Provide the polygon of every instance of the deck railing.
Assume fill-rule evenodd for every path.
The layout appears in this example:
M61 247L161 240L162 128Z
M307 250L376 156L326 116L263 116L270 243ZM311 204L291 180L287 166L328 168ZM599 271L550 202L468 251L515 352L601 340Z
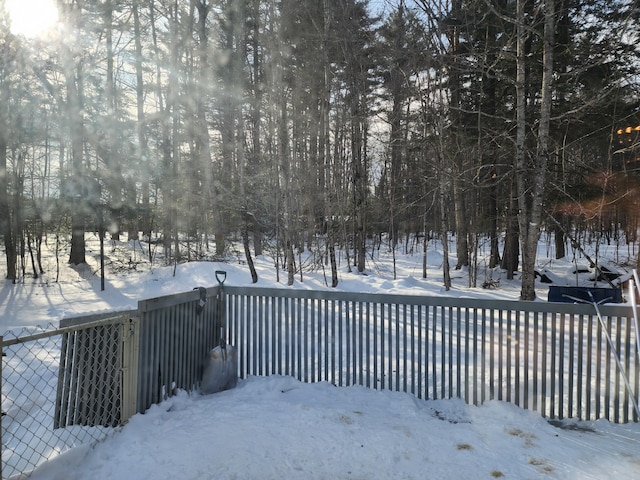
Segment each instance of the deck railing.
M460 398L477 405L492 399L510 402L550 418L607 419L614 422L639 421L634 405L640 385L640 368L632 308L624 305L600 305L601 322L593 305L402 295L226 287L226 314L231 343L239 349L239 376L280 374L293 376L303 381L327 381L339 386L356 385L407 392L425 399Z
M226 325L229 343L237 347L239 355L239 376L287 374L306 382L328 381L338 386L355 385L406 392L425 399L461 398L475 405L494 399L509 402L550 418L607 419L614 422L638 421L636 407L640 384L640 367L632 307L623 305L594 305L421 296L237 287L226 287L221 301L217 287L205 290L207 302L202 306L199 291L140 301L137 314L139 325L136 358L126 363L138 365L134 412L143 412L178 389L197 390L203 361L209 349L218 344L221 325ZM100 338L100 348L105 349L103 335L85 335L86 339Z
M616 423L638 422L637 400L640 392L640 353L633 307L626 305L599 305L513 301L385 294L372 294L229 286L197 289L180 294L140 301L137 310L64 320L57 330L36 334L0 336L0 349L5 365L0 368L3 416L0 421L3 442L1 476L34 468L46 457L31 452L64 451L72 441L59 432L75 432L76 441L95 424L101 431L123 423L136 412L143 412L180 389L197 392L207 351L219 343L221 328L238 351L238 376L290 375L306 382L326 381L338 386L355 385L406 392L423 399L461 398L475 406L493 399L513 403L548 418L605 419ZM25 377L37 377L47 370L47 387L34 386L45 399L34 399L34 387ZM43 436L43 428L56 431ZM32 443L45 441L43 448Z

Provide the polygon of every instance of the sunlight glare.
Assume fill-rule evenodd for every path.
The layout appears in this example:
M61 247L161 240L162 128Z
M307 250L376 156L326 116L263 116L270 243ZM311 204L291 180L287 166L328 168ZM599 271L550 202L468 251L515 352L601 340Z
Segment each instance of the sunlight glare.
M16 35L22 35L28 38L33 38L44 34L58 22L58 11L56 6L54 0L7 0L5 7L10 17L10 28L12 33Z

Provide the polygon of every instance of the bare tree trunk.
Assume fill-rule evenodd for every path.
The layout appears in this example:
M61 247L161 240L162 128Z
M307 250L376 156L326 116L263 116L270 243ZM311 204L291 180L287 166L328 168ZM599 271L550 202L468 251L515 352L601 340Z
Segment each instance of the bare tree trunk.
M555 259L561 259L566 256L565 241L565 235L564 231L562 227L562 218L555 218L556 223L553 226L554 239L555 251Z
M253 148L251 165L254 175L260 169L264 168L262 156L262 140L261 129L262 117L263 87L263 72L262 57L258 53L260 45L260 12L261 4L260 0L253 0L252 5L254 21L253 22L253 36L252 40L253 50L253 61L252 65L253 75L253 94L251 118L252 128L252 135ZM252 211L252 232L254 251L256 257L261 256L263 252L263 235L261 223L255 211ZM252 204L251 209L256 208Z
M196 102L195 114L196 165L201 173L199 193L199 214L202 231L207 247L209 234L209 214L214 197L212 158L206 109L205 102ZM211 97L212 75L212 69L209 57L209 33L207 25L207 19L213 4L208 0L199 0L194 3L198 13L197 29L199 43L198 47L199 69L197 75L198 80L197 87L197 96Z
M168 221L165 233L173 243L173 261L174 269L181 259L178 218L178 202L180 191L178 187L178 164L180 157L180 122L179 103L180 99L179 84L180 45L179 40L180 33L179 10L178 2L176 1L171 7L171 16L172 22L171 29L170 54L171 68L168 76L167 111L167 117L163 133L165 142L164 151L168 181L168 189L170 197L170 203L166 212ZM171 135L169 135L169 120L171 124ZM170 244L169 239L166 244Z
M440 224L440 232L443 251L443 282L446 291L449 291L451 287L451 282L449 258L448 237L447 219L446 212L447 208L445 203L444 186L444 181L441 177L439 188L440 211L441 215Z
M514 272L518 269L519 249L519 239L517 215L517 199L515 194L516 186L512 183L510 189L509 204L506 222L506 229L503 254L501 264L501 268L506 270L507 279L512 280L514 277Z
M498 220L497 195L495 186L492 186L489 195L489 206L488 210L491 216L489 229L490 239L490 253L489 268L495 268L500 262L499 246L498 225Z
M456 243L457 262L455 268L459 269L469 265L469 256L468 235L469 231L468 222L467 202L466 198L468 186L464 180L467 176L466 169L467 160L462 143L457 137L462 133L455 130L450 134L451 140L449 147L452 151L454 169L452 181L453 191L453 201ZM460 26L459 22L451 22L450 41L450 94L451 101L450 110L451 121L454 129L461 129L461 102L462 80L461 75ZM462 11L462 0L454 0L451 5L451 14L453 18L459 19Z
M84 172L83 151L84 143L82 110L80 97L73 68L70 64L69 54L65 60L65 77L67 92L67 112L70 124L71 147L72 163L71 167L73 177L81 182L84 178ZM71 202L72 207L71 218L72 223L71 246L69 260L70 264L77 265L86 263L84 234L85 230L85 213L82 207L86 202L87 198L81 198L80 201Z
M335 198L335 193L331 191L334 187L327 185L329 177L328 172L330 168L330 91L331 75L328 55L330 22L329 1L323 0L323 66L322 85L320 103L319 154L319 168L321 169L319 177L319 185L323 193L324 203L324 219L326 223L328 249L331 272L331 288L337 287L339 282L335 248L336 236L336 226L333 219L332 198Z
M549 156L548 147L551 110L551 101L553 69L553 54L555 19L555 9L554 0L545 1L544 20L542 80L541 102L535 163L532 172L527 166L525 147L525 118L524 89L526 81L525 74L525 21L524 0L518 0L517 5L517 87L517 161L520 239L522 246L522 273L521 300L534 300L536 296L535 289L535 264L538 242L540 237L542 214L542 206Z
M390 88L392 100L392 106L389 120L390 128L390 159L389 192L389 209L391 213L390 224L390 234L391 248L395 251L399 238L399 229L400 215L394 212L397 208L399 211L402 198L402 181L401 174L402 170L404 137L403 130L403 107L406 101L407 90L404 86L407 74L407 57L402 55L406 40L406 26L404 18L404 3L400 2L397 12L398 18L396 22L397 28L395 34L394 49L395 61L389 73L390 77Z
M466 197L467 193L467 187L464 183L463 177L466 175L464 171L464 160L456 160L456 169L455 176L453 180L453 190L454 218L456 230L456 246L457 262L455 268L460 269L469 265L469 245L468 240L469 230L469 226ZM455 157L461 157L460 152Z
M8 91L4 88L3 81L0 85L0 95L2 99L0 103L4 107L0 107L0 233L4 239L5 253L7 264L7 271L6 278L14 283L17 279L17 272L16 268L17 256L14 233L11 220L11 209L9 204L8 185L7 158L8 139L7 136L9 132L6 105L8 105Z
M245 255L252 279L252 283L257 283L258 277L253 260L251 253L249 240L248 229L248 221L245 214L245 219L243 219L241 227L241 233Z
M81 186L86 181L84 159L84 124L82 99L81 95L82 77L81 64L76 61L70 46L64 45L61 52L63 74L66 91L66 101L58 99L61 111L67 116L69 135L71 142L71 162L69 174L71 181ZM69 263L75 265L86 263L85 250L85 211L84 207L87 199L82 197L82 187L74 193L76 198L70 202L72 231ZM67 6L71 9L80 8L77 6ZM45 87L49 81L44 79ZM72 44L71 38L68 43Z
M132 8L133 10L135 47L136 93L137 121L136 125L138 142L137 149L138 160L142 168L139 170L141 177L141 191L142 195L141 202L142 210L138 216L141 221L140 227L144 235L151 239L151 231L152 227L149 190L149 162L146 129L146 122L144 110L144 87L142 57L142 47L141 30L139 16L139 0L133 0Z
M287 285L291 287L294 283L295 277L295 263L293 247L291 240L287 239L285 245L285 260L287 271Z
M451 269L449 263L449 229L447 219L447 204L445 192L447 187L446 170L443 165L438 179L438 198L440 205L440 239L442 243L442 277L445 290L448 291L451 289ZM440 160L441 164L444 156L441 155ZM441 143L441 149L443 146Z
M425 279L427 278L427 262L428 244L428 240L429 236L427 230L427 213L426 208L423 214L423 247L422 270L422 278Z
M245 175L245 167L244 142L241 118L237 120L237 129L236 146L239 175L240 199L242 203L240 212L241 216L241 233L246 261L250 271L252 283L257 283L258 277L251 253L248 233L250 220L250 216L246 206ZM238 116L241 117L241 112L237 112Z
M526 42L527 33L525 22L525 0L517 0L517 10L516 14L517 30L516 81L516 114L517 118L516 133L516 172L518 196L520 237L523 241L527 239L528 208L527 201L528 188L527 175L526 128ZM523 281L521 296L525 296L525 286ZM526 291L528 297L531 293Z
M171 257L172 218L171 213L174 194L172 190L173 179L171 173L172 165L169 129L168 125L170 110L169 104L171 103L171 91L167 91L167 96L166 107L162 87L162 76L159 62L156 66L156 86L158 102L158 107L160 119L160 142L162 182L158 185L163 197L163 210L161 222L162 222L161 228L163 237L163 247L165 250L165 262L170 265ZM156 9L154 0L152 0L149 11L150 15L150 23L155 54L160 56L160 49L157 35L155 13ZM175 39L172 43L172 48L175 48ZM171 89L171 81L168 88Z
M102 178L107 187L110 200L109 204L112 208L112 214L115 218L113 224L115 228L111 228L111 239L120 241L120 235L124 218L124 200L122 194L122 188L125 183L121 173L118 151L118 143L116 130L117 120L117 97L114 73L114 60L112 27L113 19L113 7L112 0L106 0L103 8L106 50L106 62L105 91L107 115L105 116L107 121L103 128L106 139L106 149L103 154L102 160L105 165L106 174Z
M335 246L339 236L338 228L342 228L334 222L329 204L328 203L326 208L327 214L327 232L326 236L327 240L327 245L331 270L331 275L332 281L331 286L334 288L338 286L339 280L336 257ZM347 255L348 257L348 249L346 249Z

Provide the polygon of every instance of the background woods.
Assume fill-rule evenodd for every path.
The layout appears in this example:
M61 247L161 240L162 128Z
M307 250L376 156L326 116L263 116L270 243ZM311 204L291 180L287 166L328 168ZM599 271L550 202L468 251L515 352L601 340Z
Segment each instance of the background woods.
M0 228L4 249L4 275L14 281L43 273L38 261L41 242L70 242L70 264L86 263L85 234L92 233L112 239L143 240L150 260L159 253L168 263L228 256L237 236L244 248L240 254L257 281L251 258L271 248L276 267L290 285L305 268L327 268L329 285L337 285L340 259L350 268L364 273L373 248L427 250L417 243L439 238L445 248L444 283L448 285L447 243L452 234L456 242L456 268L469 268L473 287L481 270L501 266L509 276L522 269L522 299L533 299L535 248L541 232L554 232L559 255L585 234L632 245L637 242L640 152L638 5L633 1L517 0L386 1L326 0L58 0L59 26L32 39L14 34L4 13L0 22ZM314 265L301 265L301 251L313 251ZM479 251L490 253L487 266L479 264Z

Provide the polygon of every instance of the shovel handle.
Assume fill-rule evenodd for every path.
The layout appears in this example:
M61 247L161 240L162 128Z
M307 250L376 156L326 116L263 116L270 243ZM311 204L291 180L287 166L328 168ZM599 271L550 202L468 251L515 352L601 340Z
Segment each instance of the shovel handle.
M219 344L223 352L226 352L226 344L227 346L226 337L226 332L224 326L223 326L221 327L220 328L220 340Z
M226 279L227 273L226 271L218 270L215 272L216 281L217 280L220 286L223 286L224 282Z

